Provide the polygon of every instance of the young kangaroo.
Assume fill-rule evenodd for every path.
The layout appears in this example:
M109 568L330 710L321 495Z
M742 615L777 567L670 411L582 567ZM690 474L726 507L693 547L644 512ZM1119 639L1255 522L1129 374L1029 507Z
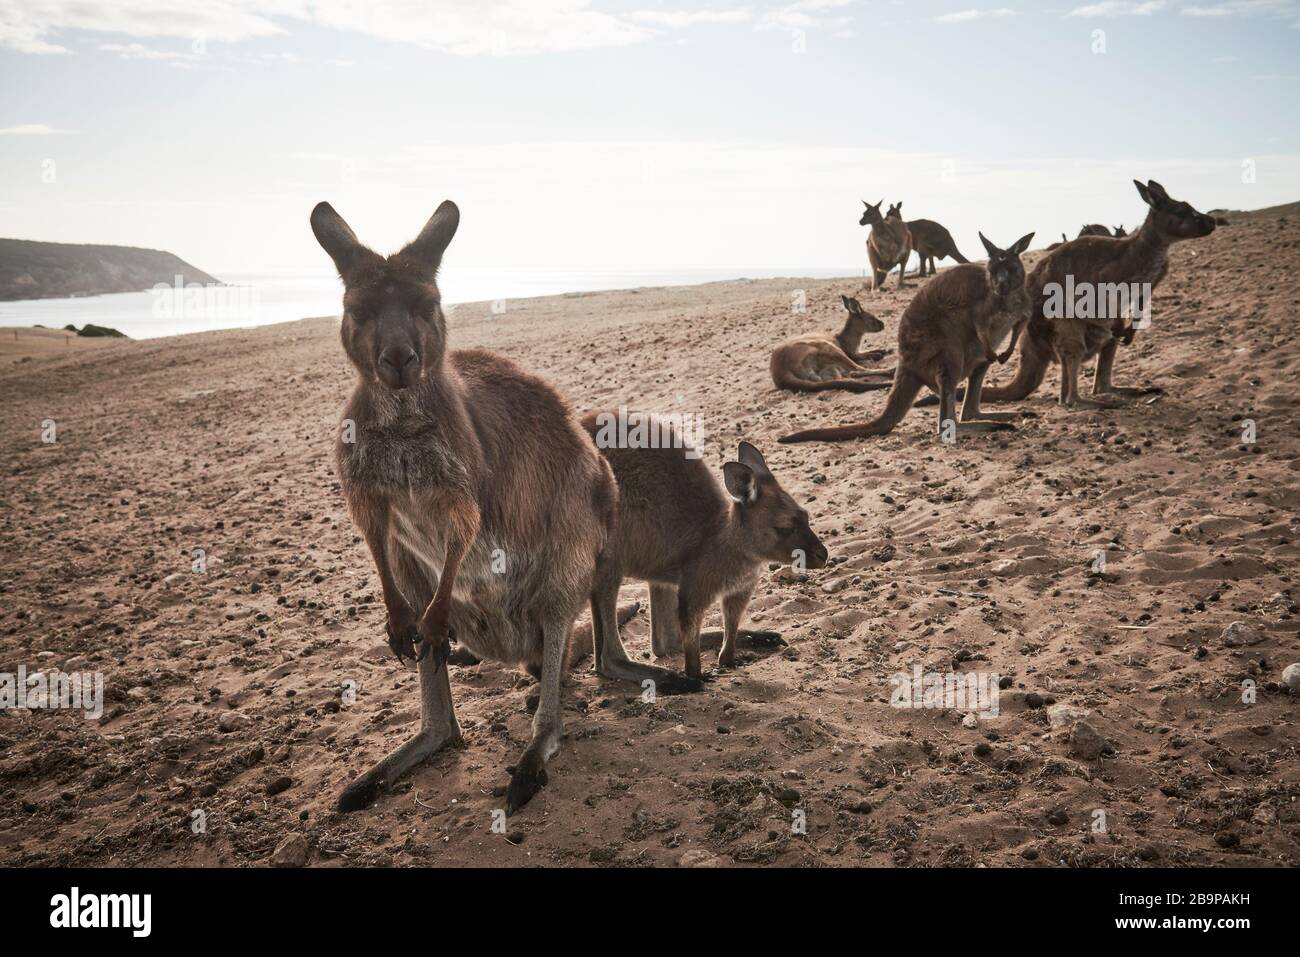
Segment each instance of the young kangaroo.
M416 239L394 255L383 257L364 246L329 203L320 203L311 213L311 227L344 281L342 343L359 376L343 414L336 464L347 506L375 561L386 609L389 643L399 660L415 656L420 675L421 727L417 735L347 787L337 803L340 811L360 809L413 765L459 737L445 664L451 636L479 657L526 664L540 673L540 697L530 742L517 762L507 793L507 814L523 806L546 781L545 764L560 746L560 677L570 630L585 599L616 508L617 492L611 471L580 428L569 406L553 388L503 357L481 350L447 351L447 330L435 274L459 223L458 208L448 200L440 205Z
M880 210L884 199L874 205L863 201L865 208L858 225L869 225L871 229L867 243L868 256L873 272L871 290L876 290L882 286L888 274L895 266L899 267L898 287L903 289L906 266L911 253L912 243L908 228L896 210L892 215L882 216Z
M777 388L810 392L832 390L859 392L887 388L889 383L863 381L867 376L892 376L893 370L871 370L860 365L859 361L872 355L858 352L863 335L867 332L879 332L885 327L877 317L864 311L856 299L842 295L842 301L848 313L844 327L838 334L808 333L788 339L775 348L770 358L770 373Z
M1088 236L1094 236L1111 237L1112 233L1110 229L1104 225L1098 224L1089 224L1082 227L1076 238Z
M959 265L970 262L957 249L949 231L939 223L925 219L906 221L913 247L920 259L918 275L924 278L927 274L927 260L929 265L928 275L933 275L937 272L936 259L953 258ZM901 217L901 201L890 208L889 215L897 215Z
M902 419L923 387L927 386L940 395L939 433L955 426L957 432L988 431L1013 428L1008 421L993 421L1011 417L980 412L980 386L990 363L1009 359L1018 331L1029 318L1031 303L1025 289L1025 273L1019 257L1027 248L1034 234L1025 235L1004 252L979 234L989 256L987 265L961 264L934 278L917 293L900 319L897 372L883 411L874 419L861 424L803 431L782 437L779 442L834 441L888 434ZM957 383L969 380L960 426L955 421L955 398ZM1012 334L1011 344L999 355L996 348L1008 334Z
M660 441L657 448L622 448L602 434L614 413L590 414L582 422L612 466L619 488L619 506L613 534L597 570L591 600L597 668L646 669L627 660L614 617L619 586L626 576L650 582L652 649L657 657L684 651L686 676L700 680L701 621L709 606L721 595L724 627L718 665L734 666L739 626L764 563L802 561L808 569L824 567L829 552L809 526L808 515L781 487L756 448L741 441L737 460L723 465L724 489L701 459L688 457L680 442ZM669 422L655 419L657 435L676 435ZM773 633L748 633L754 642L781 640Z
M1123 316L1100 315L1089 318L1050 318L1046 307L1063 287L1092 288L1139 285L1153 291L1167 272L1169 246L1175 242L1207 236L1216 228L1214 219L1195 210L1189 203L1173 200L1159 183L1133 181L1149 212L1139 231L1121 238L1084 237L1065 244L1041 258L1028 277L1027 288L1034 305L1026 333L1020 341L1019 364L1015 378L1005 386L983 388L982 399L990 401L1019 401L1036 391L1054 361L1062 365L1060 403L1069 408L1102 406L1103 402L1079 398L1077 380L1082 363L1097 355L1093 396L1144 396L1161 390L1114 387L1111 381L1114 358L1119 342L1131 342L1134 326L1125 326Z

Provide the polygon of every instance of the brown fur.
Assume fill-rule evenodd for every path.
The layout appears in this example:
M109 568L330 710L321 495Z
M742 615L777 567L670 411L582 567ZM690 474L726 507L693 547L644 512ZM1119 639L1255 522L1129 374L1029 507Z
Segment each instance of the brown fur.
M446 324L434 275L458 222L458 211L449 201L441 206L419 237L397 254L384 258L364 247L334 210L322 202L311 215L317 238L333 258L345 285L342 341L359 378L344 411L335 461L349 512L374 557L388 616L387 631L399 661L420 646L420 658L431 656L436 665L420 670L423 705L444 715L448 735L458 734L440 663L452 635L478 657L531 665L543 675L533 739L517 764L508 793L508 812L518 809L545 781L544 764L559 746L559 675L571 627L586 596L616 508L616 488L607 463L592 448L564 399L550 385L500 356L482 350L446 351ZM346 810L363 805L406 764L412 750L428 750L418 737L350 787L339 803Z
M873 271L871 288L874 292L882 286L888 274L896 265L899 269L898 287L903 288L906 265L912 251L912 240L907 225L896 212L891 216L882 216L880 210L883 200L874 205L864 202L865 209L859 222L860 225L869 225L871 229L867 243L868 258Z
M856 299L841 296L848 314L844 327L838 334L820 333L806 333L784 341L773 350L770 360L770 372L776 388L810 392L832 390L860 392L886 388L888 384L863 381L866 376L891 375L893 370L871 370L861 365L860 360L868 356L858 351L864 333L883 331L883 323L875 316L864 311Z
M619 491L619 506L609 546L602 556L591 598L597 663L612 654L614 662L626 659L613 617L619 586L626 576L648 581L652 588L651 619L654 652L659 656L684 651L686 675L700 679L700 626L706 610L721 596L725 627L718 665L733 666L740 622L764 562L790 562L800 555L808 568L824 567L828 552L809 526L807 513L782 489L756 448L742 441L737 460L724 465L726 490L700 458L689 458L682 448L640 448L600 447L615 473ZM581 422L599 447L602 423L594 412Z
M1021 342L1017 375L1007 386L983 388L983 398L990 401L1016 401L1026 398L1038 388L1053 362L1062 364L1061 403L1069 407L1098 404L1078 397L1078 375L1083 362L1098 356L1093 395L1147 395L1154 390L1117 388L1110 381L1117 344L1131 341L1134 328L1124 326L1122 317L1049 319L1044 312L1052 282L1064 285L1069 275L1076 283L1150 283L1153 290L1165 276L1169 246L1176 241L1207 235L1216 227L1213 219L1200 213L1186 203L1173 200L1157 182L1134 183L1150 209L1140 230L1123 238L1088 236L1063 244L1047 254L1030 273L1026 284L1035 306L1026 333Z
M952 258L959 264L964 264L970 261L961 254L947 229L937 222L925 219L906 220L913 247L919 258L918 275L922 277L926 276L928 262L928 275L933 275L937 272L936 259ZM890 207L890 214L901 216L901 202Z
M978 386L991 361L1006 361L1012 346L999 356L995 350L1005 337L1022 327L1029 317L1030 301L1024 289L1025 274L1018 258L1033 237L1029 233L1005 252L984 241L991 254L988 265L961 264L934 278L917 293L900 320L897 373L884 409L875 419L856 425L808 430L781 437L780 442L833 441L887 434L899 423L925 385L940 394L942 402L939 424L941 434L949 420L956 429L954 398L958 382L971 380L970 399L963 409L961 429L987 431L1011 426L1001 422L974 422L983 417L978 408Z

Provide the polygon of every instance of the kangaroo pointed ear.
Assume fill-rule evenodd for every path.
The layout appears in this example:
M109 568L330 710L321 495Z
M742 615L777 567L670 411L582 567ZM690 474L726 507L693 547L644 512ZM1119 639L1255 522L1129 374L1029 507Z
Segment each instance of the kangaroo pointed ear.
M400 251L400 256L413 261L430 273L436 273L445 250L457 231L459 220L459 209L451 200L445 200L437 209L416 238Z
M991 259L1002 251L993 244L980 232L979 237L987 252Z
M852 314L859 313L863 310L859 302L854 298L843 295L841 295L842 302L847 311Z
M1153 180L1148 180L1147 185L1149 191L1153 198L1159 203L1167 203L1171 201L1170 198L1162 185Z
M759 475L771 475L770 471L762 455L756 447L747 441L743 441L739 443L738 456L741 463Z
M1136 180L1133 181L1142 200L1149 206L1155 207L1156 202L1151 192L1147 186Z
M1035 234L1032 232L1022 237L1013 244L1010 251L1018 256L1024 253L1027 249Z
M870 205L867 201L863 200L862 200L864 207L870 208L871 203Z
M746 465L736 462L727 462L723 467L725 487L730 497L740 505L745 506L751 505L758 497L757 478L751 469Z
M319 243L332 259L341 277L345 277L352 270L363 255L370 252L357 238L354 232L328 202L319 202L310 214L310 222L313 232Z

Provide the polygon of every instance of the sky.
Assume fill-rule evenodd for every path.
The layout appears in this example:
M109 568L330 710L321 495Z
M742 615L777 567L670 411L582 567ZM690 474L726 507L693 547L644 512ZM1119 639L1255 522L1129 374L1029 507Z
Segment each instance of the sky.
M167 249L210 273L329 268L307 225L312 205L328 199L365 241L385 253L410 240L444 197L461 206L461 227L443 267L643 270L865 266L862 200L903 201L905 217L938 219L970 258L982 256L977 230L1004 246L1033 230L1038 248L1089 222L1135 226L1145 213L1131 180L1153 179L1200 208L1257 208L1300 199L1300 0L1103 0L1095 2L805 0L743 3L724 0L267 0L0 0L0 236L67 242L111 243Z

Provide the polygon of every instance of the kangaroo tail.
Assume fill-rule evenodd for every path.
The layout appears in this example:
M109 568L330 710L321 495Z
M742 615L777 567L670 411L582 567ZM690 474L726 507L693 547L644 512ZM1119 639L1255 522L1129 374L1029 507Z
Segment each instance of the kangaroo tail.
M573 668L593 652L593 634L591 622L585 622L574 626L571 635L565 667ZM620 628L637 615L640 608L640 601L634 601L617 608L616 619Z
M827 380L806 380L790 378L785 378L779 383L780 387L797 391L812 392L839 390L857 393L861 393L889 388L889 383L881 381L873 382L854 379L842 378Z
M1027 398L1041 385L1051 361L1045 344L1040 344L1027 331L1020 346L1016 377L1009 383L1003 386L984 386L981 392L981 401L1018 401Z
M949 249L949 253L950 257L960 264L968 264L970 261L964 256L960 252L956 247L955 244L950 244Z
M854 425L806 430L781 437L778 441L783 444L813 441L840 441L856 438L888 434L904 417L924 384L919 377L910 371L899 367L884 408L878 417L867 422Z

